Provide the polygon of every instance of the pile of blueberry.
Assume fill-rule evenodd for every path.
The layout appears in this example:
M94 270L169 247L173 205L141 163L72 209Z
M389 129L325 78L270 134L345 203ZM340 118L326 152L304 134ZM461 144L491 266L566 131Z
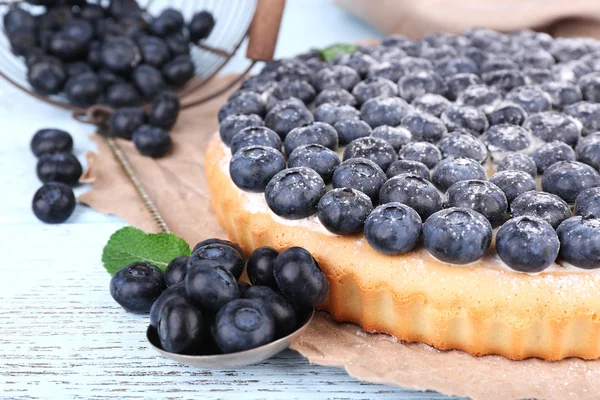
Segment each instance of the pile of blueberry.
M434 257L449 263L464 264L476 261L495 248L499 257L512 269L539 273L558 259L582 268L600 268L600 42L589 39L554 39L545 34L527 30L506 34L484 29L472 29L461 35L433 34L417 41L400 36L387 37L377 46L361 46L326 63L318 51L268 63L260 73L246 80L219 111L220 137L231 150L230 174L234 183L244 191L264 193L266 203L275 214L288 219L300 219L316 214L325 228L338 235L363 234L372 247L386 254L403 254L422 244ZM495 166L496 173L487 179L488 161ZM493 246L494 229L498 228Z
M18 4L12 5L3 18L4 30L15 54L23 57L27 67L27 78L32 88L43 95L64 94L71 104L82 107L103 103L118 109L110 125L116 135L134 142L140 153L153 157L164 156L172 148L169 131L176 121L179 108L179 99L170 91L187 83L195 74L195 67L190 55L190 47L209 36L215 24L213 16L207 10L196 13L186 25L182 13L172 8L165 9L158 16L152 16L134 0L112 0L105 6L85 0L28 0L29 4L43 6L40 13L34 15ZM152 105L149 115L139 106L150 101Z
M238 352L251 349L274 341L295 331L318 304L325 300L328 292L328 283L317 262L308 251L300 247L291 247L281 252L269 247L258 248L245 261L243 251L237 244L221 239L208 239L196 245L191 256L181 256L171 262L164 273L156 266L142 262L133 263L116 272L110 282L110 292L115 301L128 311L136 313L150 313L150 321L154 334L158 336L162 349L173 353L193 355L206 355ZM239 281L245 267L250 284Z
M82 166L76 157L72 154L73 140L70 134L62 130L56 129L41 129L33 136L30 146L32 151L38 160L36 169L38 178L43 182L43 186L35 193L32 203L33 212L38 219L46 223L63 223L72 213L76 204L75 196L71 187L77 185L82 174Z

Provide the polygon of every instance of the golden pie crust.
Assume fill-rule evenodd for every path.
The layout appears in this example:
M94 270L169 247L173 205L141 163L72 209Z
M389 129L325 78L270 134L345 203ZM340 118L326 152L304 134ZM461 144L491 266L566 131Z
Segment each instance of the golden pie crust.
M570 356L593 360L600 357L600 272L580 270L549 271L534 275L516 272L494 266L485 258L467 266L448 265L433 258L425 250L416 250L403 255L391 256L380 253L370 247L363 235L337 236L305 226L279 223L270 211L250 212L244 205L244 193L233 184L228 172L220 166L227 151L216 134L208 146L205 164L212 204L220 223L232 240L240 244L246 253L262 246L271 246L279 250L292 246L302 246L311 252L323 270L329 282L329 296L321 306L337 320L358 323L365 331L387 333L405 342L423 342L442 350L459 349L475 356L494 354L517 360L533 357L556 361Z

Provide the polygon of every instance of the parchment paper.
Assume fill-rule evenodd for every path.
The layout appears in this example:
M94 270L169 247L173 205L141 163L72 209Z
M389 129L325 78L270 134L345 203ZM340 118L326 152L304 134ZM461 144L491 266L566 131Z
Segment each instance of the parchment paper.
M446 394L467 396L480 400L533 398L556 399L600 399L600 361L589 362L573 359L552 363L536 359L513 361L497 356L474 357L459 351L440 351L422 344L404 344L387 335L364 333L357 325L333 322L326 313L321 312L316 315L307 333L292 347L314 363L343 367L353 376L363 380L398 385L409 388L423 390L432 389ZM124 141L119 142L147 190L173 231L192 245L207 237L226 237L210 208L203 162L205 146L218 127L216 114L226 95L201 106L182 113L172 134L174 145L173 151L169 156L157 160L140 156L130 142ZM128 179L101 138L93 135L92 139L98 144L98 151L87 153L89 165L82 180L91 184L92 190L82 195L79 200L100 212L116 214L131 224L147 231L155 231L156 227ZM202 92L207 93L232 76L219 78Z

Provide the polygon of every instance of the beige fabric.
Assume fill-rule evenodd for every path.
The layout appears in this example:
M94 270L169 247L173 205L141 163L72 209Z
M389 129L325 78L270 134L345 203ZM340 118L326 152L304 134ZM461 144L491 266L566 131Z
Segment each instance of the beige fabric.
M459 33L471 27L486 27L501 31L510 31L525 28L543 30L557 36L583 36L600 37L600 2L596 0L334 0L338 5L374 25L387 34L402 34L412 38L421 38L429 33L438 32Z

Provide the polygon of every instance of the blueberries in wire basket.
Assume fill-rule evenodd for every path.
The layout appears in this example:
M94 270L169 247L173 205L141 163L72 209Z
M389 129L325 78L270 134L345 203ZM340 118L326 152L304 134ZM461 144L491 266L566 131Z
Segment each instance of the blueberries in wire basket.
M415 141L438 142L443 135L447 132L447 128L441 120L436 117L429 114L417 112L410 112L403 117L401 121L402 126L410 131L413 140Z
M379 200L381 204L396 202L404 204L414 209L420 216L422 220L426 220L429 216L442 208L442 200L440 195L436 188L429 181L415 175L408 174L404 174L389 178L381 188L379 195Z
M176 122L179 112L180 103L178 95L172 92L167 91L159 94L153 98L149 114L149 122L154 126L162 128L166 130L170 130Z
M175 283L169 286L167 282L167 287L154 302L150 310L150 322L152 326L156 327L157 325L161 310L164 304L169 300L175 298L185 300L186 294L184 281L179 283ZM165 276L165 282L166 280L166 274Z
M106 16L106 11L101 5L97 4L86 4L80 7L78 16L84 20L93 21L104 19Z
M344 152L343 157L345 161L352 158L363 158L368 159L374 162L385 172L391 163L397 160L397 155L393 147L384 140L371 136L359 138L349 143Z
M38 160L36 170L38 178L45 183L53 181L60 182L70 185L77 185L82 174L82 167L81 165L75 156L69 153L48 153L46 154L42 154Z
M67 72L62 62L54 57L43 57L37 62L30 66L28 70L27 78L32 87L37 91L43 94L56 94L62 91L64 85L67 79Z
M340 145L346 145L355 140L359 138L370 136L372 132L371 128L365 121L355 120L343 120L335 123L334 128L337 131Z
M522 125L527 117L527 112L518 104L506 101L501 103L493 110L489 116L490 125L508 124L515 125Z
M329 124L322 122L316 122L298 127L291 130L286 137L284 141L284 148L287 155L291 154L294 149L302 145L311 144L319 144L332 150L336 150L338 146L338 135L335 129Z
M347 188L338 188L329 191L321 198L318 204L318 218L325 228L334 233L340 235L348 235L358 233L362 231L365 220L373 208L372 203L369 197L363 193L355 189Z
M188 299L195 305L211 313L215 313L219 311L221 307L234 300L239 298L239 290L236 279L231 273L217 262L210 260L199 260L193 264L189 264L185 280L186 291Z
M166 43L158 37L146 35L141 37L137 41L137 45L141 55L143 63L159 68L168 61L171 57L170 51Z
M108 12L114 19L118 20L126 17L137 16L141 15L142 11L136 0L110 0L108 8Z
M68 132L58 129L48 128L50 129L42 129L37 131L33 137L30 144L31 149L35 156L40 158L43 154L56 153L67 153L71 151L73 147L73 140L71 136Z
M18 30L9 35L9 39L12 51L17 55L26 55L31 48L35 47L38 41L35 31L25 30Z
M253 192L263 192L271 179L279 172L286 168L286 164L285 159L280 152L270 147L254 145L245 147L236 152L233 156L230 162L230 173L232 180L237 186L243 190Z
M65 68L66 67L67 74L69 78L86 73L92 73L94 72L91 66L88 64L82 61L78 61L66 65ZM102 81L101 79L101 83L105 83Z
M117 271L112 277L110 281L110 292L113 299L127 311L135 313L149 313L153 303L161 294L166 288L163 272L157 267L151 264L144 262L134 262Z
M312 114L307 108L298 106L292 103L280 106L276 106L267 113L264 120L265 126L276 132L281 138L283 140L291 130L314 121L314 118Z
M442 157L439 149L434 144L427 142L412 142L402 147L398 154L399 158L400 159L418 161L423 163L430 169L435 167L440 161Z
M125 139L130 140L135 130L146 123L146 112L141 108L136 108L133 107L129 108L121 108L116 110L109 120L109 125L112 132L117 136Z
M316 107L326 103L337 106L347 105L350 106L357 106L357 101L351 93L344 89L336 87L323 90L316 96L315 103Z
M169 133L161 128L148 125L142 125L133 132L132 139L136 147L140 153L146 156L157 158L164 156L172 149L172 142Z
M488 219L493 227L498 227L503 223L507 213L508 205L507 199L503 191L497 186L490 182L482 180L465 180L456 183L449 187L446 193L446 207L454 207L469 208L475 210Z
M248 146L258 145L271 147L278 151L281 151L282 145L281 140L277 134L271 129L261 126L251 126L240 130L237 134L235 134L231 140L230 145L232 154L236 153L241 149Z
M571 216L571 211L569 205L558 196L544 192L529 191L522 194L513 200L510 206L510 213L512 218L526 215L543 219L556 229L560 223Z
M485 170L479 162L470 158L460 157L453 158L451 157L442 160L434 169L432 173L432 181L440 190L445 191L454 184L458 182L472 179L485 180L486 178L486 174Z
M395 152L398 152L402 147L410 142L412 138L411 132L404 127L394 127L383 125L372 130L371 136L384 140L392 146Z
M261 117L255 114L246 115L242 114L232 114L223 120L220 125L219 130L221 139L225 144L230 145L232 138L243 129L249 127L261 127L265 125Z
M168 47L171 53L176 57L182 55L190 55L190 44L188 39L181 33L176 33L171 35L164 38L164 40Z
M545 82L540 85L540 88L546 92L550 96L553 107L559 109L572 104L579 102L583 100L583 94L578 86L569 82L561 82L551 81L549 82Z
M176 86L180 86L186 83L195 76L195 66L189 55L184 54L178 56L164 64L161 70L167 82L168 82Z
M415 175L427 180L431 180L429 168L422 163L417 161L405 160L397 160L389 166L386 172L387 179L393 178L392 177L404 174L410 174Z
M561 259L577 267L588 269L596 269L600 263L600 250L599 246L600 240L600 219L593 217L574 216L566 220L558 227L557 232L561 245L559 254Z
M499 187L504 193L509 204L520 195L528 191L536 191L536 183L533 177L527 173L523 171L506 170L497 172L490 177L489 181Z
M376 250L385 254L403 254L413 249L417 244L421 235L422 225L421 218L415 210L406 205L396 202L392 202L378 206L367 218L364 229L365 237L369 244Z
M184 281L185 277L187 273L187 268L189 256L179 256L172 260L168 265L165 271L165 279L166 285L170 287L170 286L178 284Z
M584 136L596 132L600 130L600 104L582 101L564 107L564 113L578 120L583 126L581 134Z
M317 212L318 201L326 192L325 183L321 176L312 169L304 167L287 168L280 172L273 177L266 187L265 192L265 198L269 207L275 214L288 219L298 219L305 218Z
M182 354L191 354L195 353L197 344L201 343L206 329L205 324L205 320L201 310L190 303L183 297L173 297L161 304L158 320L156 326L161 348L168 352Z
M480 85L482 82L480 77L474 74L470 73L460 73L446 79L447 89L447 95L450 100L455 100L459 97L461 93L465 91L468 87L476 85Z
M285 81L277 82L270 94L279 100L284 100L292 97L298 99L307 104L311 103L315 99L316 95L315 89L308 82L301 80L297 80L293 81Z
M450 106L451 102L447 99L439 94L431 93L427 93L414 99L411 103L412 106L419 111L427 113L432 115L438 117Z
M484 143L477 138L467 133L456 132L452 132L442 136L437 145L441 152L443 158L464 157L473 159L483 164L487 158L487 149Z
M600 218L600 187L594 187L581 191L577 197L574 204L574 211L575 215L587 216L592 215L597 218Z
M552 142L546 143L534 151L531 155L537 166L538 172L541 176L553 164L560 161L575 161L576 157L575 151L570 146L563 142L559 141L554 141Z
M288 335L296 329L297 325L297 318L295 309L289 301L282 295L273 290L272 288L264 286L251 286L242 294L241 298L256 300L262 302L269 310L274 318L275 330L275 337L282 337Z
M396 97L386 97L384 98L373 98L368 100L363 103L360 109L360 115L361 119L371 126L372 129L382 125L397 126L408 111L409 105L403 100Z
M106 90L105 97L106 103L114 107L129 107L137 105L141 100L140 94L134 85L130 83L122 82L124 83L116 83L110 86Z
M466 264L476 261L484 256L491 243L492 237L492 227L485 217L472 209L451 207L437 212L427 219L423 226L423 236L424 246L433 256L442 261L454 264Z
M492 112L500 103L502 99L502 95L496 88L483 85L473 85L466 88L463 92L458 95L456 102L459 105L464 105L477 108L488 114Z
M594 133L582 139L577 145L575 149L577 158L577 161L579 161L589 165L596 169L600 170L600 133Z
M295 148L288 156L288 165L290 168L297 167L307 167L313 169L322 177L326 184L330 183L332 179L334 171L340 163L340 159L337 153L319 144L307 144Z
M67 80L64 89L66 95L72 104L85 107L95 104L99 99L102 93L103 88L99 78L94 72L89 72L78 75Z
M422 71L410 74L409 74L402 77L398 82L398 92L400 97L410 102L414 99L421 96L426 93L444 94L447 90L446 84L444 80L441 76L433 72Z
M542 187L545 192L551 193L560 197L568 203L573 203L581 191L590 188L600 186L600 174L594 169L588 165L575 161L561 161L552 165L546 169L542 177Z
M9 35L15 32L20 30L27 31L35 31L37 27L35 18L27 11L17 6L14 6L9 9L7 13L3 17L3 24L5 32Z
M337 88L341 88L349 91L353 89L361 80L359 74L352 68L342 65L335 65L329 68L324 68L318 71L315 75L313 81L316 90L320 92L326 89Z
M248 258L246 265L246 269L248 277L252 285L269 287L277 292L278 288L273 273L274 264L279 253L275 248L264 246L266 247L260 247L254 250Z
M220 242L206 243L206 242L201 246L197 245L194 250L188 261L188 269L192 268L198 265L204 265L203 261L209 260L215 262L230 273L237 281L242 274L244 265L243 257L238 249L227 243Z
M162 11L157 17L152 18L148 26L151 32L155 35L159 37L164 37L171 34L179 32L182 30L184 23L184 18L180 11L176 10L172 8L167 8Z
M34 214L40 221L52 224L61 223L65 221L70 217L74 210L76 205L75 197L71 188L65 184L58 182L48 182L41 187L35 194L32 201L32 209Z
M334 126L338 121L353 120L360 120L360 113L357 109L352 106L348 105L342 105L338 106L326 103L317 107L314 111L314 119L317 121L324 122ZM365 124L367 127L369 125Z
M386 180L386 176L383 170L377 164L370 160L361 158L354 158L342 162L334 171L332 179L332 184L334 188L350 188L358 190L364 193L371 198L372 202L376 203L378 198L380 189Z
M119 37L104 41L101 50L101 59L104 67L116 73L123 74L130 73L141 61L141 55L139 49L132 40L125 37Z
M132 81L142 95L148 98L152 98L156 95L166 90L167 86L160 71L152 66L143 64L135 68L132 74Z
M441 119L447 127L448 131L452 131L464 129L475 135L479 135L488 128L489 124L485 114L479 109L470 106L450 105L441 115Z
M215 25L215 20L211 13L207 11L202 11L195 14L192 19L188 25L188 30L190 35L190 39L194 42L205 39L209 36L213 29Z
M397 85L393 82L384 78L375 77L373 78L368 78L360 82L352 89L352 93L356 99L359 105L372 98L381 97L393 97L398 94Z
M558 256L560 244L559 239L553 227L542 219L526 216L522 216L510 220L503 224L498 231L496 237L496 249L499 257L511 268L518 271L532 273L541 272L552 264Z

